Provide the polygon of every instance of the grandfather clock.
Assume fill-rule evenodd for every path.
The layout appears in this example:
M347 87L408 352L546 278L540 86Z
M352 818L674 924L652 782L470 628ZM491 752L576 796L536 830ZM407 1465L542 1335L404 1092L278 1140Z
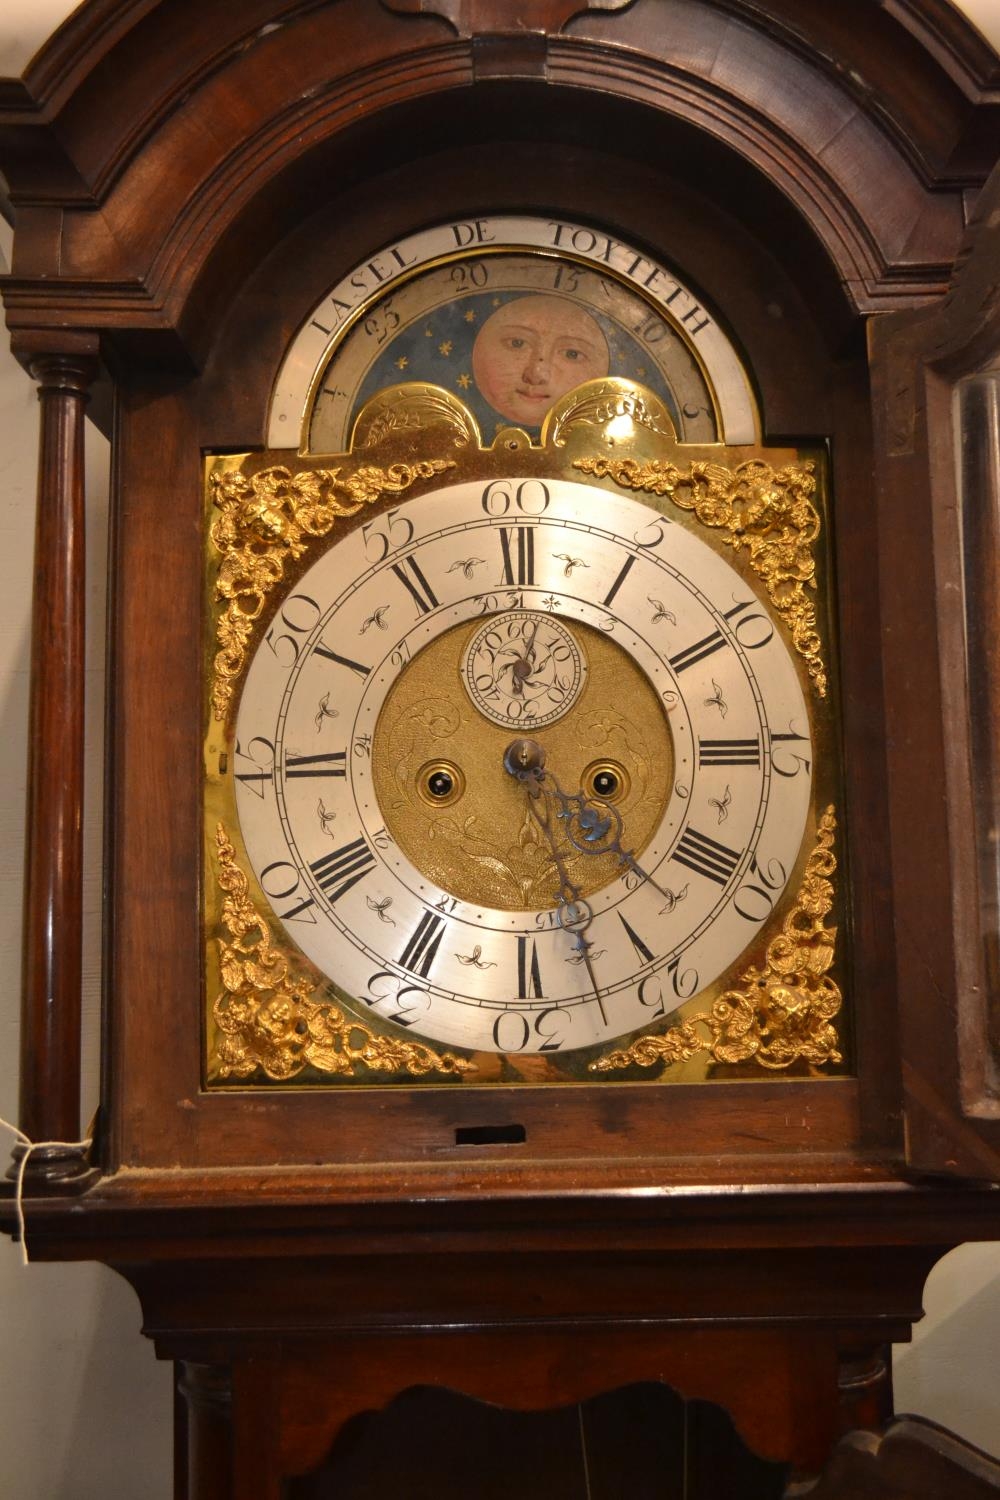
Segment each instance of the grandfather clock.
M944 0L884 5L776 0L344 0L332 5L87 1L0 100L0 155L16 223L13 273L3 287L10 336L42 396L22 1063L21 1147L1 1207L9 1229L19 1181L35 1258L101 1258L138 1290L147 1333L178 1370L178 1495L261 1500L335 1493L329 1454L345 1422L418 1387L445 1388L511 1409L551 1409L648 1382L725 1412L751 1454L787 1467L787 1495L981 1495L1000 1488L994 1465L926 1423L894 1423L886 1346L909 1336L929 1268L954 1243L998 1235L996 473L1000 65ZM84 406L99 374L114 389L104 1079L94 1142L78 1146ZM394 1489L418 1495L441 1429L414 1418ZM724 1493L702 1473L684 1494Z

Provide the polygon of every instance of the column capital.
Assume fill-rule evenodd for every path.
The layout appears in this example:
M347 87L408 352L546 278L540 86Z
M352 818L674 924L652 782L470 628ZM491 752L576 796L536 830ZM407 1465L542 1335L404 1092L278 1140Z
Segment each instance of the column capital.
M99 369L100 341L98 333L55 329L16 330L12 335L11 347L19 361L38 384L40 392L48 390L64 391L86 397Z

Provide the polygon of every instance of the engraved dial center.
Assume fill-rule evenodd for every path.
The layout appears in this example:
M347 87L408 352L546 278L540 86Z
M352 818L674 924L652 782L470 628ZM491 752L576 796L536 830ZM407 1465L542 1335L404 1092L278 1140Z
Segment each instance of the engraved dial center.
M462 659L460 671L469 697L483 715L497 725L539 728L557 721L575 705L586 683L588 665L580 642L562 622L542 612L521 610L500 615L486 622L473 637Z
M424 876L463 901L505 912L543 911L555 906L558 881L548 844L527 809L523 787L504 768L506 753L514 746L527 746L528 764L551 764L568 786L589 785L590 768L614 761L627 792L618 802L634 846L644 849L662 820L671 783L675 756L667 715L645 673L615 641L585 625L574 625L571 636L580 660L589 663L571 713L559 714L536 733L535 724L517 730L484 714L468 688L468 666L485 626L467 624L446 631L414 656L392 685L379 714L371 756L372 782L385 828L403 853ZM621 873L617 858L580 854L570 846L565 853L571 878L587 895L604 888ZM523 611L490 619L489 628L506 619L517 620L515 640L531 636L535 622L552 623L544 613ZM445 795L441 771L448 775L452 786ZM551 637L571 634L565 627Z

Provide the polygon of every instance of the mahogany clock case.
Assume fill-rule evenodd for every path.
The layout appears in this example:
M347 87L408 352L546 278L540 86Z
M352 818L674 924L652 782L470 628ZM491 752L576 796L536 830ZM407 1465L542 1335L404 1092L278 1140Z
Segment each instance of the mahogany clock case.
M937 692L917 689L909 675L908 647L936 683L952 667L933 560L938 543L918 415L898 409L915 387L913 334L907 380L893 386L894 310L941 296L961 242L961 219L991 160L993 72L982 50L932 0L911 0L891 15L852 5L683 1L671 10L669 39L649 0L596 7L549 0L532 15L538 31L511 30L508 13L483 0L467 9L412 0L291 8L276 4L176 30L181 3L86 7L24 87L4 94L12 198L19 210L15 276L4 291L16 350L34 367L100 349L116 386L107 878L106 1053L98 1160L104 1172L333 1166L344 1189L378 1179L390 1193L416 1168L444 1188L463 1179L536 1185L606 1181L600 1163L614 1160L617 1182L894 1176L903 1159L901 1034L919 1040L923 1009L955 1019L955 934L938 916L951 908L952 830L938 814L965 730L944 734ZM581 1089L559 1101L524 1087L511 1094L404 1089L391 1096L289 1091L281 1096L206 1093L201 1070L202 454L262 447L277 367L296 331L335 280L367 257L420 228L483 214L565 215L645 248L676 269L729 331L756 383L764 443L828 447L832 524L827 528L844 805L838 811L847 901L841 942L854 1034L847 1038L854 1078L742 1081L706 1090L649 1084ZM865 318L882 312L877 375L895 393L888 431L881 399L871 404ZM519 1127L523 1141L482 1155L457 1144L456 1133ZM879 82L879 107L848 66L864 34L864 73ZM992 1153L946 1147L938 1154L978 1172ZM933 931L935 947L922 975L913 930ZM908 506L896 477L910 454ZM289 113L289 65L303 89ZM931 726L913 754L915 717ZM320 54L332 60L311 92ZM893 907L904 886L906 923Z
M374 140L351 141L321 166L324 179L358 178L319 210L305 185L296 190L300 219L224 298L213 293L213 336L199 377L120 374L115 672L115 757L112 778L113 924L107 1160L116 1166L354 1164L419 1163L462 1173L471 1151L457 1141L525 1136L516 1146L499 1150L505 1175L531 1167L555 1177L610 1155L641 1179L653 1158L689 1159L681 1172L724 1174L736 1122L754 1118L750 1171L797 1175L799 1153L848 1160L896 1150L897 1103L892 1093L893 1008L884 848L883 716L877 658L868 647L877 631L865 369L839 294L828 276L825 299L804 292L814 271L794 253L781 265L731 207L675 176L576 142L491 141L441 149L400 164L405 142L446 133L444 119L401 121ZM191 1015L201 988L197 929L200 834L196 787L201 728L199 617L201 453L261 448L275 370L298 327L338 277L416 227L508 211L592 219L599 203L601 229L638 243L690 280L729 329L756 381L766 442L829 444L835 512L843 750L848 769L841 850L853 897L848 983L859 1030L848 1041L860 1078L714 1083L709 1090L631 1084L583 1089L556 1107L543 1090L468 1092L426 1089L307 1094L216 1097L201 1090L200 1036ZM497 130L515 114L551 137L561 113L525 89L486 114ZM649 153L675 161L685 153L655 141Z
M755 1451L817 1474L843 1428L879 1429L892 1408L883 1346L909 1336L929 1268L950 1244L998 1234L993 1191L965 1182L914 1182L919 1170L998 1181L996 1092L975 969L978 938L955 477L954 384L993 360L1000 335L995 269L1000 251L1000 67L942 0L533 0L529 7L491 0L87 0L27 74L0 87L0 148L18 222L5 306L16 352L41 383L42 415L37 594L72 639L35 631L36 726L29 842L40 873L29 908L21 1125L35 1139L72 1140L77 1130L79 997L68 930L79 917L77 846L83 734L63 734L82 697L82 400L100 356L115 385L106 815L106 985L102 1102L92 1157L32 1155L25 1203L34 1256L104 1259L129 1276L160 1355L182 1363L178 1494L270 1496L323 1461L343 1420L416 1384L447 1384L490 1401L549 1407L644 1378L724 1404ZM576 1087L206 1090L203 1072L204 455L262 450L274 377L297 330L340 276L417 229L499 213L562 216L641 247L690 285L729 333L755 383L763 444L825 450L829 471L830 662L843 778L837 849L846 877L840 975L852 1015L849 1076Z

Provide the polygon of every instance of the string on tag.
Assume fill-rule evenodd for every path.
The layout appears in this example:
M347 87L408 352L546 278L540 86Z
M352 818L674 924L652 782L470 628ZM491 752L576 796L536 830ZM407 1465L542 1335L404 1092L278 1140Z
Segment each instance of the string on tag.
M4 1127L15 1135L19 1144L24 1147L18 1166L15 1194L15 1206L22 1265L26 1266L30 1263L26 1240L26 1228L23 1198L23 1187L26 1168L31 1153L36 1150L46 1148L54 1148L77 1151L88 1151L92 1144L92 1137L76 1142L52 1141L32 1142L28 1136L13 1124L0 1117L0 1127Z

